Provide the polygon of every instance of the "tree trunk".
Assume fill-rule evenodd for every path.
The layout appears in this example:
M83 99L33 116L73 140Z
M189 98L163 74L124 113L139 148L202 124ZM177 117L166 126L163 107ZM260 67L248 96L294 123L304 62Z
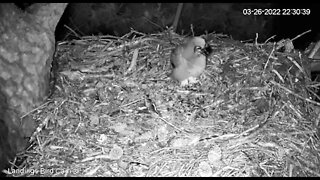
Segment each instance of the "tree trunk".
M0 125L4 124L0 132L0 168L2 169L8 158L11 158L19 150L25 148L25 143L23 143L23 136L30 136L35 127L35 122L31 119L21 119L20 117L33 109L42 103L48 95L49 87L50 70L53 56L55 49L55 40L54 33L56 26L66 7L67 3L54 3L50 4L35 4L31 6L24 12L16 7L14 4L0 4L0 112Z

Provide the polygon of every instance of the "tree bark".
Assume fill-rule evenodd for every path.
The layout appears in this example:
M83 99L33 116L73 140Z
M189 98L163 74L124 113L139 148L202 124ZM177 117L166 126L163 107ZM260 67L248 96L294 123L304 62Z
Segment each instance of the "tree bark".
M1 138L0 145L0 167L7 162L6 158L25 147L25 143L21 143L24 139L21 137L30 135L35 128L35 124L33 120L28 118L22 120L20 117L41 104L47 96L49 91L49 86L50 70L53 56L55 49L55 40L54 33L56 26L66 7L67 3L54 3L50 4L36 4L32 5L25 11L20 10L13 4L0 4L0 109L0 122L5 124L0 133ZM5 146L7 142L11 146Z

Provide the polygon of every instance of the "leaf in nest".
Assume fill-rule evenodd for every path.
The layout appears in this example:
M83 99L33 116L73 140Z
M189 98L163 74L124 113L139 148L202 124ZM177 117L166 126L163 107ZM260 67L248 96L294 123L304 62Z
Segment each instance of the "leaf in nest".
M200 138L200 136L198 135L190 135L189 137L185 138L181 138L175 139L171 142L171 146L174 148L182 148L182 147L195 145L199 142Z
M158 128L157 132L157 136L159 140L159 142L163 142L167 140L169 131L168 132L167 127L168 126L164 125L162 126L159 128Z
M211 164L214 164L220 161L222 154L220 147L217 146L215 147L209 151L208 155L208 159Z
M116 160L120 159L123 155L123 149L117 145L114 145L109 154L110 158L111 159Z
M89 120L90 118L90 124L91 126L96 125L100 124L99 123L99 117L96 115L90 115Z
M108 137L108 136L104 134L100 134L99 138L96 140L101 144L105 144L106 141L107 143Z
M122 132L127 131L125 129L127 128L127 124L123 123L118 123L114 125L109 128L113 129L118 133L124 133Z
M174 148L180 148L188 145L189 140L188 139L178 138L179 139L175 139L171 142L171 146Z
M212 176L212 170L211 166L206 162L204 161L200 163L198 168L198 172L201 177L208 177Z
M140 141L147 141L153 138L153 136L152 132L148 131L144 133L139 136L138 135L135 139L135 141L139 142Z

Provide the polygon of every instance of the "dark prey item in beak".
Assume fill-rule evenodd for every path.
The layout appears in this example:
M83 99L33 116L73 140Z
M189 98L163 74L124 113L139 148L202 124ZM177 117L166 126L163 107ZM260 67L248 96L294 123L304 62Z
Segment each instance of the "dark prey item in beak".
M209 44L206 44L204 48L203 47L201 51L202 53L203 54L206 56L209 56L212 52L213 50Z

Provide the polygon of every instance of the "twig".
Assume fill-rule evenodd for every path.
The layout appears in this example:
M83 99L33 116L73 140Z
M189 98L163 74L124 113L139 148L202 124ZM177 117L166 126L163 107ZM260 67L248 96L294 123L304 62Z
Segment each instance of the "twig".
M190 28L192 33L192 36L194 36L194 31L193 24L190 24Z
M41 108L42 108L48 104L54 101L50 100L37 107L31 110L20 117L22 119L28 115L34 112L35 111L40 109Z
M77 37L80 39L81 39L81 36L68 26L66 25L63 26L68 29L70 31Z
M270 37L263 43L265 44L272 39L273 39L277 36L275 35L274 35Z
M176 31L180 17L183 6L183 3L179 3L178 6L175 17L172 27L173 27L173 32L177 32Z
M259 37L258 33L256 33L255 44L256 48L258 45L258 37Z
M267 63L266 61L264 68L264 72L266 70L267 66L269 63L269 61L274 52L275 48L275 42L272 49L272 50L268 56Z
M307 30L309 31L306 31L298 35L294 38L290 41L293 41L298 38L302 36L307 33L311 32L311 30Z
M320 46L320 41L318 41L312 50L308 57L309 58L313 58L317 51L319 50Z
M125 75L129 73L130 71L136 67L136 63L138 55L139 49L137 49L139 48L135 49L133 55L131 63L129 67L125 73Z
M163 32L164 28L151 20L149 18L145 17L144 17L148 22L155 26L159 28L160 28Z
M301 99L316 105L320 106L320 103L317 102L313 100L306 98L303 97L299 95L288 89L287 88L282 86L278 83L272 80L270 82L275 85L276 85L289 93Z
M161 120L169 125L180 132L184 132L184 131L172 124L166 120L164 118L160 117L161 116L157 114L159 119L161 119Z

